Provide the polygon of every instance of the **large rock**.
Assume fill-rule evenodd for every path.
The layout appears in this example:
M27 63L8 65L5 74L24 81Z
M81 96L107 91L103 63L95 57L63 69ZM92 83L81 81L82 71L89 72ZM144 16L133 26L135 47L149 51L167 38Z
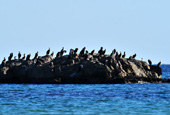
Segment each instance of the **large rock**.
M7 63L5 67L0 67L0 82L3 83L138 83L139 81L160 82L161 74L162 74L162 70L160 67L152 65L153 66L149 66L146 62L134 59L128 60L130 59L122 58L115 58L114 56L104 55L100 56L96 54L92 56L87 54L81 56L77 54L72 54L74 55L66 55L62 57L58 57L54 59L51 55L48 55L37 58L39 59L24 61L26 60L12 60L8 62Z

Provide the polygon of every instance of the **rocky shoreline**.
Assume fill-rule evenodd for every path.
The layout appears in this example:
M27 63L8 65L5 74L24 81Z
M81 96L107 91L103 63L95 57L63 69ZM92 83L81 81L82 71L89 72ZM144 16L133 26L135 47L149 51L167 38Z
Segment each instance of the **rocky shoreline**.
M38 51L35 55L33 59L30 59L31 55L27 55L26 60L25 57L21 58L21 53L18 54L18 59L12 59L14 53L11 53L7 62L5 58L0 66L0 83L13 83L20 84L24 83L43 84L105 84L128 83L169 83L170 81L169 79L161 79L162 71L160 64L162 63L158 63L158 65L154 65L149 61L148 65L147 62L135 59L136 55L130 56L129 58L125 58L125 53L123 55L115 50L109 55L104 53L107 51L102 48L96 54L94 50L90 53L83 48L78 54L78 48L74 50L71 48L69 55L64 55L65 52L64 47L54 58L54 52L50 54L50 49L47 51L45 56L38 56Z

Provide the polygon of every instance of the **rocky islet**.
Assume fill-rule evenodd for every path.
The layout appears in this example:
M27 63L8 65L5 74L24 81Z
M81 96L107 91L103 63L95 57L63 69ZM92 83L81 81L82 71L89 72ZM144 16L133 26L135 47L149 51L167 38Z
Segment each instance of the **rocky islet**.
M44 56L38 56L38 51L35 55L33 59L30 59L31 55L32 54L28 54L26 58L21 58L21 53L18 54L18 59L12 59L14 53L11 53L7 62L4 58L0 67L0 83L25 83L48 84L102 84L125 83L142 83L149 82L153 83L164 82L169 82L169 79L161 79L162 70L159 63L158 65L148 65L147 62L135 59L136 55L130 56L129 58L125 58L125 52L123 56L121 53L119 53L114 49L110 55L104 53L107 51L102 49L104 48L102 46L96 54L94 50L90 53L84 48L78 54L78 48L74 49L76 50L71 49L68 55L63 54L67 52L63 49L54 57L54 53L50 53L50 47Z

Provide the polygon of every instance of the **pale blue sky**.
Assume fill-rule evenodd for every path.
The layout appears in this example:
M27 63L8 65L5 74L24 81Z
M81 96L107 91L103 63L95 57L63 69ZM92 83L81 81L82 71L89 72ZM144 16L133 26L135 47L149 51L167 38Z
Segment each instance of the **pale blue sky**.
M149 59L153 60L153 63L158 63L161 59L162 63L170 63L170 45L169 47L170 39L170 0L0 0L0 61L4 57L8 57L10 52L14 52L14 55L17 55L18 51L25 54L31 53L33 56L36 51L39 51L40 55L44 55L46 51L49 47L56 53L58 51L64 46L67 50L74 47L83 48L85 45L90 52L93 49L100 50L98 49L102 46L107 49L107 53L111 53L111 50L115 48L119 51L124 52L125 50L128 56L137 53L137 60L142 58L145 60Z

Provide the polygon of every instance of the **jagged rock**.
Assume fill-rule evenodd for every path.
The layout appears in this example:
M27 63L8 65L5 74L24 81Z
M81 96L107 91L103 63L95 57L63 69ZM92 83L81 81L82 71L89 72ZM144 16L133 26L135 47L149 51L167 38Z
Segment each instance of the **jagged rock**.
M161 78L162 70L160 67L152 65L150 66L145 62L134 59L118 58L113 55L112 56L108 55L103 55L95 54L91 55L87 54L80 55L76 54L72 54L58 57L54 58L50 55L48 55L40 57L40 55L37 59L29 60L12 60L7 62L5 67L0 66L0 82L3 83L136 83L145 81L148 82L161 82ZM162 81L163 82L167 80Z

